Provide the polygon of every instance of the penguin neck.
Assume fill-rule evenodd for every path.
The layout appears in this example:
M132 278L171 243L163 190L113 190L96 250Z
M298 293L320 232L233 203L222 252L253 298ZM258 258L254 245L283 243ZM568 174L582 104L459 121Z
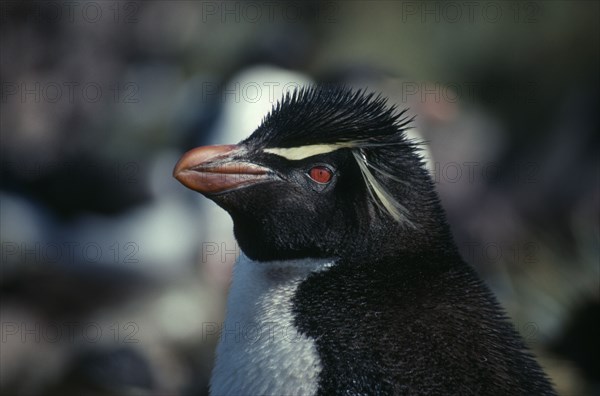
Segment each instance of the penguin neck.
M402 261L404 267L410 267L411 262L418 261L420 266L424 260L431 263L450 262L462 262L461 258L449 228L444 218L440 218L434 222L420 223L413 229L404 224L388 219L369 224L359 235L363 237L348 242L344 250L345 255L340 257L348 261L369 265L377 261L384 261L388 258Z
M318 387L318 378L322 367L314 340L298 332L295 323L293 311L293 302L298 286L313 273L326 271L335 264L332 259L307 259L261 262L250 260L243 252L234 266L232 282L228 298L226 319L223 326L217 352L217 357L211 380L211 394L314 394Z

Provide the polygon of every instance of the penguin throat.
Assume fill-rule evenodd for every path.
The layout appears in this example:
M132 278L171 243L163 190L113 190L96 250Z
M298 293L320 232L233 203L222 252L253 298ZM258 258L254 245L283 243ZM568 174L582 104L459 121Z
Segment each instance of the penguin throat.
M211 394L315 394L318 387L318 380L322 367L314 340L299 332L295 325L295 315L293 311L293 299L299 285L313 273L327 270L334 265L333 260L309 259L264 262L254 262L242 253L234 268L232 284L229 292L226 317L217 349L217 357L211 380Z

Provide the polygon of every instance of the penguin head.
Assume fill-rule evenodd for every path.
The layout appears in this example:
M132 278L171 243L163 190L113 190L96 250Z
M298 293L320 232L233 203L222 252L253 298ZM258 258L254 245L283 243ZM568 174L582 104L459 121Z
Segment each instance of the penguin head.
M311 87L289 93L276 105L250 137L236 145L210 146L196 148L185 154L175 167L174 176L187 187L199 192L215 202L229 213L233 219L235 236L241 249L253 260L264 261L301 258L324 258L374 253L391 255L399 249L428 249L437 236L446 236L445 221L430 179L418 153L416 144L407 140L404 133L413 119L406 116L406 110L398 112L381 97L370 93L342 88Z

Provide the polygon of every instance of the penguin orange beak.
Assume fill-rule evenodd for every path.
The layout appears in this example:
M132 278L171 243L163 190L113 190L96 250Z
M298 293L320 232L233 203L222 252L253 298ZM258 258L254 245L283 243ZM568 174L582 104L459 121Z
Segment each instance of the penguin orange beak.
M243 151L238 145L219 145L217 146L204 146L193 149L184 154L174 168L173 176L186 187L206 195L220 194L269 180L273 180L274 174L270 169L247 161L243 159Z

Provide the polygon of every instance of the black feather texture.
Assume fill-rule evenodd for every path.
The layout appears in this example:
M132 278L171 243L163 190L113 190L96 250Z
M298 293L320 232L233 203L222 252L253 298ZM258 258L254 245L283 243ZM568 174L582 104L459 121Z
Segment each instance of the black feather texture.
M313 275L299 286L294 305L299 329L316 341L323 368L320 377L319 395L350 395L367 394L396 395L483 395L504 396L555 395L548 379L502 311L495 299L473 271L461 259L434 255L424 256L403 255L395 258L363 260L345 258L329 271Z
M362 142L367 145L408 143L403 139L402 132L409 128L413 118L406 116L408 109L400 111L394 106L388 106L386 99L379 95L362 90L355 91L343 86L311 86L288 92L264 119L261 125L253 135L244 142L265 148L272 147L284 148L318 144L325 144L347 142Z

